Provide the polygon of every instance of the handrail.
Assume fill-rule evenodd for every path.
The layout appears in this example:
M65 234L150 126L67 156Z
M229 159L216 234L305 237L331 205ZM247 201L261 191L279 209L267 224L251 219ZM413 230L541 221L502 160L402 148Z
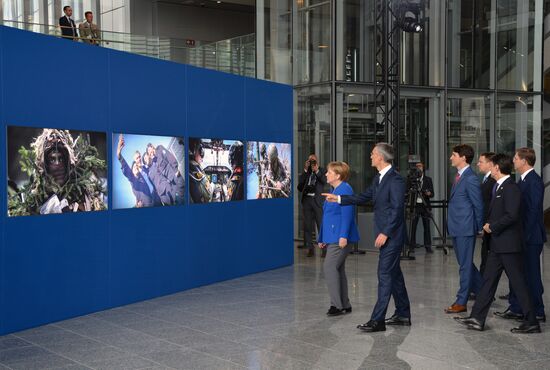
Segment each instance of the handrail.
M147 36L115 31L99 30L100 38L93 38L62 35L62 28L73 28L64 26L19 21L15 20L2 20L3 25L48 35L86 43L155 58L172 61L249 77L256 77L255 59L256 55L255 34L249 34L215 42L207 43L193 47L183 46L184 40L175 38L167 38L156 36ZM80 31L78 24L75 28Z

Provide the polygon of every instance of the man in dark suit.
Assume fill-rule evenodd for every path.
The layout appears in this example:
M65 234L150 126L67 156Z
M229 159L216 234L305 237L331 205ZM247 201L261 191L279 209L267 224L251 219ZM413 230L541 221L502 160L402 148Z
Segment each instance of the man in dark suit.
M427 253L433 253L431 246L430 217L431 209L430 199L434 196L433 182L431 178L425 175L423 162L420 162L415 165L421 177L413 179L409 178L407 188L409 192L414 186L418 186L419 191L417 199L411 200L415 202L414 211L414 216L411 228L411 238L410 243L411 247L416 246L416 233L419 219L422 218L424 237L424 246ZM417 185L413 185L412 181L417 182Z
M63 10L65 15L59 19L59 25L61 29L62 37L68 39L72 40L77 41L78 35L77 28L75 22L71 18L73 12L71 6L64 6Z
M453 167L457 168L457 173L454 179L448 203L448 231L453 240L453 246L459 266L460 286L454 303L445 309L445 313L467 312L467 303L470 292L477 294L482 282L481 275L474 264L473 259L476 236L482 229L483 213L483 202L478 178L470 166L474 156L473 148L468 145L462 144L454 147L450 159Z
M374 219L375 247L380 249L378 268L378 298L370 319L367 323L358 326L358 328L366 332L386 331L386 325L394 325L411 326L410 304L403 275L400 266L400 255L405 239L405 221L404 216L405 190L405 182L403 178L391 165L394 155L393 147L386 143L377 143L372 151L371 156L371 163L378 171L371 186L364 193L353 195L341 195L325 194L327 201L338 202L342 205L361 204L371 201L374 203ZM396 310L392 318L384 319L391 296L393 296Z
M544 244L547 240L543 219L544 182L534 169L536 158L534 150L530 148L521 148L516 151L513 161L516 172L520 174L520 179L517 183L522 195L522 208L521 213L523 222L524 264L525 276L535 311L536 318L540 321L546 321L543 299L543 293L544 289L541 276L540 259ZM522 319L523 315L516 291L510 286L509 307L503 312L494 312L498 316L507 319Z
M512 333L540 333L540 327L535 315L531 299L524 276L522 258L523 243L521 214L522 198L520 189L510 176L513 164L510 156L503 154L495 154L492 159L493 164L492 175L495 179L496 183L493 188L493 198L489 208L487 221L483 227L484 232L489 235L489 251L483 283L471 312L471 316L467 318L454 318L470 329L482 331L501 276L504 269L514 291L517 295L519 304L525 314L525 319L520 326L512 329Z
M305 163L304 170L299 177L297 189L302 193L301 200L304 222L304 238L305 246L308 248L307 257L313 257L316 243L314 243L313 234L315 230L315 226L320 230L323 214L323 198L322 194L326 183L326 171L320 167L315 154L311 154ZM326 249L322 249L322 257L326 257Z
M480 171L484 176L481 186L481 192L483 200L484 212L483 222L486 223L489 206L492 199L492 189L496 181L492 178L491 173L492 164L491 160L495 153L491 152L486 152L481 154L480 154L477 165ZM488 249L489 245L488 240L488 234L483 233L482 241L480 272L482 276L484 272L488 255Z

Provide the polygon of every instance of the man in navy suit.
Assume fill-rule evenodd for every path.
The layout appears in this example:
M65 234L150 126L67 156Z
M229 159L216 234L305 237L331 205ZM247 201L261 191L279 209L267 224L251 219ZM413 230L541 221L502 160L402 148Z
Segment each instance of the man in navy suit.
M543 219L544 182L534 169L536 161L536 156L533 148L519 148L513 159L515 171L521 175L518 183L522 196L523 241L524 245L523 254L525 276L535 311L536 318L545 323L546 319L543 301L543 286L540 267L540 256L543 250L543 246L547 239ZM516 294L510 289L508 309L503 312L495 312L496 316L507 319L523 319L524 316Z
M479 181L477 176L470 167L474 156L473 148L468 145L462 144L454 147L450 158L452 166L458 169L454 179L448 204L448 231L453 240L453 246L459 266L460 286L454 303L445 309L445 313L458 313L467 311L467 303L470 291L477 295L482 283L481 274L473 263L473 259L476 236L482 229L482 223L484 214L483 203Z
M69 6L64 6L63 9L65 15L59 19L59 25L61 29L62 37L68 39L75 41L79 40L78 39L78 34L76 25L74 21L71 17L73 12L72 8Z
M541 332L540 326L536 319L523 271L522 254L523 246L521 213L522 197L519 187L510 176L513 166L511 157L504 154L495 154L490 161L494 164L491 171L493 177L496 181L492 191L492 198L487 215L487 219L483 229L489 244L489 250L483 283L472 309L470 317L464 318L456 317L455 320L473 330L483 331L485 327L485 321L491 305L503 271L508 277L511 285L518 294L519 303L526 314L525 319L521 325L510 330L514 333L528 334Z
M380 249L378 268L378 299L374 308L370 321L357 327L362 330L368 332L386 331L386 325L394 325L411 326L410 304L402 272L400 266L400 255L405 239L405 221L404 216L405 190L405 182L403 178L391 165L394 155L393 147L386 143L377 143L371 153L371 163L378 171L371 186L364 193L353 195L347 195L323 194L329 202L337 202L343 205L362 204L370 201L374 202L374 232L376 236L375 246ZM392 318L384 319L391 296L394 298L396 310Z

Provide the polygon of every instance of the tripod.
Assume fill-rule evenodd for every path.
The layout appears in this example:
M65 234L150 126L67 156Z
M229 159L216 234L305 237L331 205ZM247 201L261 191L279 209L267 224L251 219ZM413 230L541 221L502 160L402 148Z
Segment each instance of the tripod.
M418 184L417 180L413 180L416 182L409 190L409 195L406 203L409 205L408 220L408 237L409 247L407 250L404 246L401 258L403 260L413 260L416 258L410 254L414 254L413 247L416 242L412 240L413 230L413 223L417 212L418 204L423 204L427 217L434 226L440 238L443 239L441 231L434 219L431 210L430 210ZM443 251L446 256L448 253L448 248L443 245ZM423 203L417 203L417 199L421 199Z

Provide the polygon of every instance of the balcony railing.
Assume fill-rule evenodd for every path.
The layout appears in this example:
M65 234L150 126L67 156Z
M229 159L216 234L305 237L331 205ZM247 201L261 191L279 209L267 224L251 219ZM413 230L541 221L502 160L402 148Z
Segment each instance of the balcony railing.
M92 39L80 37L75 38L75 42L93 43L99 46L136 54L215 70L250 77L256 77L256 55L255 34L250 34L216 42L199 45L195 47L186 46L185 40L153 36L147 36L118 32L101 30L98 39ZM8 20L2 20L2 25L61 38L61 27L43 24L23 22Z

